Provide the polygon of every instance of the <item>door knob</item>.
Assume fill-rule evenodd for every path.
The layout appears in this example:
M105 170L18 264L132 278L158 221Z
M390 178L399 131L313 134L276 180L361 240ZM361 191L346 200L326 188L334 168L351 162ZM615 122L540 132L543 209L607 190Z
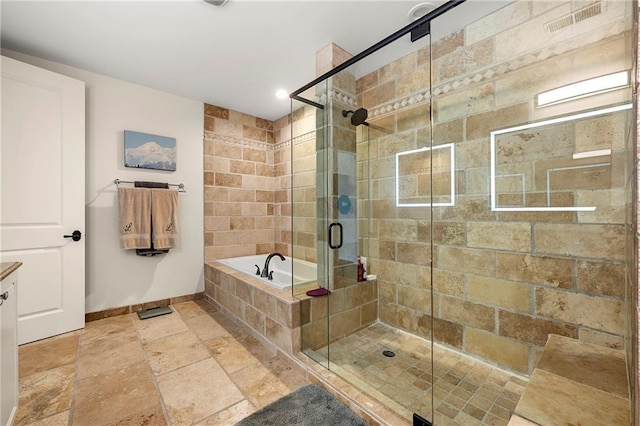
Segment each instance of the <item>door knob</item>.
M67 238L72 238L73 241L78 241L80 240L82 235L80 231L78 230L74 230L71 235L65 235L62 237Z

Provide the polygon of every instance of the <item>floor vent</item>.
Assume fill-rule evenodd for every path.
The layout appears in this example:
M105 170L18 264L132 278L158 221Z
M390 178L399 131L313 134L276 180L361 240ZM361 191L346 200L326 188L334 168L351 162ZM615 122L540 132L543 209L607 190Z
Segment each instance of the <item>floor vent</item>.
M602 14L604 9L602 0L575 11L545 24L545 30L550 33L553 33L585 20Z
M157 307L141 310L137 312L139 318L142 320L155 317L172 313L172 309L166 306L162 307Z

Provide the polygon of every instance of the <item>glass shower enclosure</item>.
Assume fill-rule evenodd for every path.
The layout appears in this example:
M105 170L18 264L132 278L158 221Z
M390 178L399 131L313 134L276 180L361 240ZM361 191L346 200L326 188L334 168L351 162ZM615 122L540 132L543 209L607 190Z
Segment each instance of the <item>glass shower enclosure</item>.
M407 33L292 95L292 256L317 263L318 282L292 288L295 296L301 299L301 351L409 420L415 414L435 424L507 424L551 334L626 351L628 363L632 365L633 292L637 290L633 242L634 180L634 1L579 1L450 2L447 12L432 15L428 34L412 43Z

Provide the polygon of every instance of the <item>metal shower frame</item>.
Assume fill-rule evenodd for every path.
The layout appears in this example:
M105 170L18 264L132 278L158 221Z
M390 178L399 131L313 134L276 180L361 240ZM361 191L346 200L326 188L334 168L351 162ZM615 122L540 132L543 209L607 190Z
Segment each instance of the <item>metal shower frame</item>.
M298 96L303 92L338 73L363 59L407 34L411 33L411 41L414 42L430 33L430 22L434 19L465 2L467 0L449 0L448 2L428 13L419 19L404 27L334 68L293 92L288 97L324 110L324 105Z

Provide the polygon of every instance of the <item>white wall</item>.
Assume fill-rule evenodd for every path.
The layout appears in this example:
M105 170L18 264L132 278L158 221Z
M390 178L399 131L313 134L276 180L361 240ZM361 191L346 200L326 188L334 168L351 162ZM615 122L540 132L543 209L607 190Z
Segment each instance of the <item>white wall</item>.
M2 55L84 81L86 85L86 229L86 313L161 299L191 294L204 291L203 222L203 103L80 69L9 51L3 50ZM135 255L135 250L124 251L119 248L116 186L112 183L116 177L122 180L146 180L185 184L187 192L179 194L179 245L167 254L148 258ZM126 168L123 164L123 133L125 129L173 137L177 139L177 172L148 171Z

